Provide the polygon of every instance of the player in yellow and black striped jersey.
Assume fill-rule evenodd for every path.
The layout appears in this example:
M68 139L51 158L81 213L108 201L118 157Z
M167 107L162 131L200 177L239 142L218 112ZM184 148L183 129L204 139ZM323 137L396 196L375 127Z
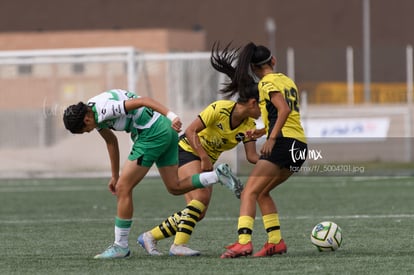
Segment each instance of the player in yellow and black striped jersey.
M230 83L226 85L225 92L232 94L236 91L241 95L249 89L249 80L253 75L260 79L258 86L262 116L267 132L267 138L260 151L261 155L250 175L241 196L240 214L238 221L238 241L228 247L220 258L231 258L249 255L253 254L252 235L256 211L256 203L260 208L264 227L267 233L268 240L260 251L254 254L255 257L269 256L287 252L287 247L281 235L278 211L275 202L269 192L288 179L293 173L297 172L306 159L307 151L306 137L300 121L299 98L298 90L294 82L283 74L274 72L275 60L269 49L263 46L257 46L253 43L247 43L238 55L237 67Z
M218 100L207 106L187 128L184 135L179 140L179 177L187 177L198 171L210 171L222 152L233 149L239 143L243 143L247 160L252 163L257 163L259 156L256 151L256 139L265 133L263 129L255 130L255 119L260 117L259 98L257 85L251 85L246 93L238 98L237 102L229 100ZM173 214L159 225L139 236L138 243L151 255L161 255L156 246L157 241L175 235L174 242L169 250L170 255L191 256L197 255L201 253L186 246L196 225L205 215L212 195L212 188L203 188L185 194L187 205L184 209ZM212 66L216 66L216 60L224 59L229 60L232 56L223 56L213 50L212 55ZM235 69L230 66L225 69L215 68L231 77Z
M289 137L297 139L302 142L306 143L305 135L300 120L300 116L298 102L298 89L293 81L282 73L272 73L264 76L260 81L258 85L259 87L259 92L261 100L260 105L263 120L265 127L273 127L265 130L270 133L275 125L278 115L277 109L271 101L271 93L278 90L290 108L290 112L278 136L281 137Z
M255 121L260 115L260 110L258 102L258 93L256 89L255 94L246 100L240 98L238 102L227 100L220 100L212 103L201 112L198 116L189 126L181 137L179 143L179 177L188 177L196 171L211 171L215 162L223 152L233 149L239 143L243 143L248 161L255 164L259 158L256 149L256 139L252 137L250 133L260 133L256 130ZM174 243L170 249L170 255L193 256L201 253L186 246L197 222L203 218L211 199L212 192L212 188L198 189L185 194L187 205L185 209L173 214L158 226L140 235L138 241L150 255L162 254L156 249L156 241L175 235Z
M240 142L246 143L253 140L244 133L254 130L256 128L255 121L252 117L248 117L239 125L232 125L232 114L235 110L236 102L228 100L220 100L212 103L199 114L198 117L205 128L197 133L202 147L210 158L212 163L216 162L221 153L232 149ZM193 148L188 139L184 134L180 139L179 146L184 150L198 156L197 151Z

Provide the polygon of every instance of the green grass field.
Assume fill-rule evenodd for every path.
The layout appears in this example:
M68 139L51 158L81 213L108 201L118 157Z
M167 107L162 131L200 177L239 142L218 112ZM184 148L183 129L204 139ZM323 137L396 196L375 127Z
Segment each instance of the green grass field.
M188 246L202 251L202 256L195 257L148 256L135 242L138 235L156 225L172 213L185 207L183 198L169 195L159 178L146 179L135 190L135 214L130 240L132 255L129 259L115 260L94 260L93 256L100 252L113 242L115 207L116 199L106 189L106 179L68 179L0 180L0 274L228 274L412 274L414 267L413 259L414 251L414 177L377 178L371 177L313 177L295 176L272 192L279 206L283 236L288 246L288 254L267 258L257 258L219 259L225 245L235 242L239 201L223 186L217 186L206 219L198 224ZM344 240L341 248L335 252L319 252L311 244L309 236L314 225L323 220L332 220L342 227ZM266 237L258 211L253 236L253 243L256 250L260 249ZM167 254L172 238L159 243L160 250Z

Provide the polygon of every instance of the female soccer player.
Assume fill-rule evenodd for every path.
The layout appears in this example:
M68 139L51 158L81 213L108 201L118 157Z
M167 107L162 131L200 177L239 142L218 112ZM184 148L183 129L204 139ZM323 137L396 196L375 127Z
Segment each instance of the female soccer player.
M63 119L66 129L75 134L80 134L97 129L106 143L110 159L112 176L108 185L110 191L117 196L117 215L115 219L115 242L102 253L95 256L96 259L119 258L127 257L131 254L128 245L128 238L132 224L133 208L132 193L133 189L144 177L154 163L158 166L161 177L169 192L175 195L179 195L197 188L204 188L220 182L238 194L241 188L238 179L234 177L226 164L219 165L215 171L193 175L181 180L178 179L178 132L181 128L181 122L177 115L155 100L145 97L139 97L134 93L118 89L104 92L90 99L86 104L82 102L68 107L64 112ZM123 167L121 176L119 165L119 150L117 138L111 130L130 132L133 143L131 151Z
M240 94L245 93L251 72L261 79L258 84L262 117L267 130L267 139L260 151L261 155L254 167L247 181L241 196L240 214L238 221L238 241L228 247L220 258L231 258L250 255L254 252L251 240L256 212L256 202L258 203L261 211L263 224L269 238L261 250L254 254L255 257L269 256L287 252L287 247L281 235L279 217L275 202L269 192L288 179L305 161L307 149L305 134L300 122L298 89L293 81L285 75L273 71L276 62L269 49L263 46L257 46L253 43L248 43L242 50L239 55L235 74L232 82L228 84L226 91L230 93L236 91Z
M213 170L213 166L223 151L232 150L239 142L243 142L247 160L252 163L256 163L259 157L256 151L255 138L260 137L260 131L256 130L254 119L258 119L260 115L260 109L258 103L259 98L257 85L252 85L244 95L239 97L237 102L226 100L219 100L212 103L200 113L196 119L189 125L179 142L179 178L184 179L194 174ZM156 246L157 241L175 235L175 239L169 251L169 255L190 256L200 255L200 252L186 246L197 223L204 217L214 189L210 186L203 189L197 189L185 194L187 205L184 209L173 214L159 225L139 236L138 242L150 255L161 255ZM217 46L213 46L211 61L213 67L231 77L234 75L235 69L230 65L226 67L220 67L221 63L232 64L236 52L220 54ZM253 133L248 137L246 133Z

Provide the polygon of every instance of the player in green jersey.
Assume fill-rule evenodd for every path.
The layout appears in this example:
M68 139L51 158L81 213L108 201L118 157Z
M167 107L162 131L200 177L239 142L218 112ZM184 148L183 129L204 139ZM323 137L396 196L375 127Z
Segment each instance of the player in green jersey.
M228 247L220 258L231 258L250 255L253 253L253 246L251 242L257 203L261 211L263 224L268 236L268 240L260 251L254 254L255 257L269 256L287 252L287 247L281 235L279 217L275 202L270 195L271 191L289 178L294 172L298 171L306 159L307 149L305 134L300 121L298 89L293 81L283 74L274 72L275 60L269 49L263 46L258 46L253 43L247 43L239 53L236 71L231 83L227 85L225 92L243 94L248 88L248 83L252 73L260 79L258 86L263 120L267 131L267 139L260 151L261 155L254 167L247 181L241 196L240 214L238 221L238 241Z
M255 121L260 115L260 109L258 103L259 98L257 85L252 85L248 91L235 102L230 100L218 100L207 106L187 128L184 135L179 140L179 178L185 178L193 174L213 170L213 166L222 152L233 149L238 143L243 142L247 160L252 163L256 163L259 157L256 151L256 138L260 136L260 131L256 130ZM159 225L139 236L138 243L151 255L161 255L157 248L157 241L175 235L174 243L170 247L169 255L192 256L200 255L200 252L186 246L197 223L205 216L214 188L210 187L194 190L185 194L187 205L184 209L173 214ZM230 54L221 55L217 48L213 47L211 61L213 67L231 77L236 69L231 66L224 68L220 67L222 58L227 63L232 63L234 55Z
M90 99L86 104L82 102L68 107L63 114L63 119L66 129L75 134L82 134L96 129L105 141L110 159L112 177L108 185L110 191L117 196L117 214L115 218L115 242L102 253L95 256L95 259L121 258L130 256L130 251L128 245L128 239L131 228L133 212L132 190L144 177L155 162L162 179L169 192L175 195L179 195L198 188L205 188L219 182L238 193L242 187L237 178L233 176L227 164L221 164L213 171L191 175L183 179L178 179L178 133L181 129L181 119L162 104L148 97L140 97L133 93L119 89L114 89L102 93ZM112 130L130 133L133 143L131 151L120 173L118 140Z

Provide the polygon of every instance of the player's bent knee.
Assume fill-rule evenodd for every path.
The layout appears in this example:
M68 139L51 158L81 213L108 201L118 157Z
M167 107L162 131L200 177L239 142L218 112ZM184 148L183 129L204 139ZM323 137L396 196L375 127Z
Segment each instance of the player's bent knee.
M176 189L176 187L166 186L167 187L167 191L171 194L174 195L178 195L176 196L184 194L185 192L177 187Z
M123 196L127 196L132 194L132 190L134 189L124 185L116 185L115 188L115 192L118 197Z

